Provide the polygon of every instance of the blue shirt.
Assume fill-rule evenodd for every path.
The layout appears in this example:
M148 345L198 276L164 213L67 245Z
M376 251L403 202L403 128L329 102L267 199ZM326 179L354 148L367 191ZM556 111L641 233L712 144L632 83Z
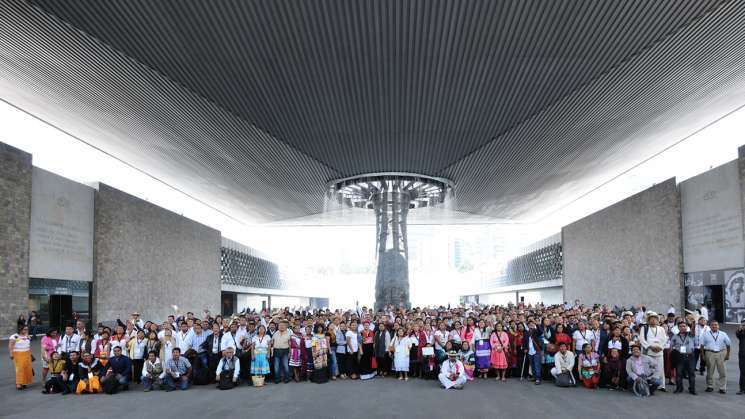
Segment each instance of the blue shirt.
M131 375L131 362L130 358L122 354L119 358L115 356L109 359L108 365L111 369L114 374L119 374L128 377Z
M201 335L198 335L195 333L192 334L192 348L196 350L197 353L201 353L205 351L202 345L206 339L212 335L212 330L202 331Z
M720 330L717 332L712 332L711 330L707 330L700 338L703 346L705 350L715 352L719 352L724 350L731 345L730 339L726 333Z

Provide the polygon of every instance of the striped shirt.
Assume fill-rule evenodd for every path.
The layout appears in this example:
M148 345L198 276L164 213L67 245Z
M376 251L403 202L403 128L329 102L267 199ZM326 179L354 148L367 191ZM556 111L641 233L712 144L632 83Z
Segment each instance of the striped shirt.
M203 332L199 335L195 333L192 334L192 347L197 353L201 353L205 351L205 350L202 346L206 339L212 335L212 330L208 330Z

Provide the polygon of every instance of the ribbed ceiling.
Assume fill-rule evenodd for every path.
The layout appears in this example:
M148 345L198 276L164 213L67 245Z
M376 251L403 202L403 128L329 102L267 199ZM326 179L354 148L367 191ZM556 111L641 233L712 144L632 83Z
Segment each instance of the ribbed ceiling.
M528 219L541 216L682 138L697 128L744 104L745 52L743 1L691 0L648 1L336 0L304 1L280 0L106 0L32 0L45 14L21 1L1 3L0 71L5 82L3 98L75 134L102 149L240 218L268 221L314 214L322 209L323 182L364 172L401 171L448 177L456 183L458 210L499 218ZM34 101L33 96L44 96L49 103Z
M363 0L304 1L290 0L107 0L32 0L36 4L245 119L276 138L294 146L345 175L379 171L410 171L433 175L550 104L679 29L718 4L721 0L528 1L460 0L379 1Z

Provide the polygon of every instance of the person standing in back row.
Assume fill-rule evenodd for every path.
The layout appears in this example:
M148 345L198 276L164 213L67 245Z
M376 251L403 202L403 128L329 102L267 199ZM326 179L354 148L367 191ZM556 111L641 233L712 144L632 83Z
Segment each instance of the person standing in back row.
M707 387L705 392L713 392L714 388L714 371L718 371L719 381L719 393L726 394L726 377L725 362L729 360L731 344L730 340L727 334L719 329L718 321L712 321L710 324L710 330L700 337L706 359L707 368L706 381Z

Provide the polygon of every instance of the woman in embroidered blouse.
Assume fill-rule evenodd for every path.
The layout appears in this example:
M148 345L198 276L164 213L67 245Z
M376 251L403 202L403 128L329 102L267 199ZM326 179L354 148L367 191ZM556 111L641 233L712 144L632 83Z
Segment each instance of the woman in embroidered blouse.
M257 331L257 335L252 338L251 345L252 351L251 374L258 377L262 377L269 374L270 368L269 369L268 354L269 354L271 338L267 335L265 326L260 325Z
M303 356L304 346L301 328L298 323L293 330L293 334L290 338L290 350L288 363L290 368L292 369L293 378L295 382L300 382L301 372L304 357Z
M29 335L29 327L24 325L19 328L19 333L10 336L8 340L8 352L15 365L16 389L21 391L33 382L33 375L31 349L31 341Z
M361 380L371 379L376 376L376 371L373 367L372 364L374 356L374 331L371 331L369 327L370 322L366 319L363 323L364 327L360 335L361 345L359 349L360 355L359 368Z
M397 329L396 335L392 340L390 344L390 351L393 352L394 362L394 370L396 373L399 380L404 380L408 381L408 377L407 375L409 371L410 361L410 350L413 344L412 339L407 336L404 328Z
M489 371L491 359L490 330L486 325L484 320L479 320L478 325L473 334L473 346L475 349L475 356L476 366L479 375L482 379L486 379Z
M557 349L561 343L566 343L568 350L574 352L572 347L573 341L571 336L565 332L564 324L557 324L555 331L555 344Z
M461 345L461 349L458 354L458 358L460 359L464 366L465 371L468 381L472 381L474 378L474 374L476 365L476 361L475 354L471 348L471 344L468 340L464 340Z
M325 328L322 323L317 323L314 328L314 333L312 339L312 348L314 371L313 369L312 381L315 383L326 383L329 379L328 356L330 345L330 339L325 332Z
M127 343L129 339L122 326L117 326L115 330L116 330L115 334L111 336L110 340L110 344L109 357L110 358L114 356L113 349L117 346L121 348L123 353L126 353Z
M472 344L473 343L474 335L476 327L476 320L472 317L468 317L466 321L466 326L463 327L461 335L461 341L467 341Z
M582 347L582 352L579 357L579 377L585 387L589 389L597 388L600 378L600 360L599 355L592 350L592 346L588 343L585 343Z
M523 345L525 329L523 322L517 323L510 321L510 331L509 336L510 340L509 345L509 353L510 355L509 366L512 370L512 376L521 376L525 368L525 359L523 356Z
M100 338L96 342L96 347L93 355L96 359L101 358L101 354L108 355L110 348L110 331L108 328L104 328L100 334Z
M506 332L503 331L502 323L497 323L495 329L492 333L490 338L491 354L491 360L490 358L491 367L497 370L497 381L506 381L505 376L508 365L506 356L509 346L509 338Z

